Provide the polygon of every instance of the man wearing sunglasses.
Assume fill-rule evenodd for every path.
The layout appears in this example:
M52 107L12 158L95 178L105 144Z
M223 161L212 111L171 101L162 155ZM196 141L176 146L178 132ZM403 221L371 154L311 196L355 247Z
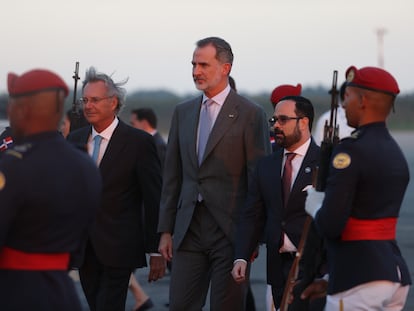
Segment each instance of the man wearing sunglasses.
M305 186L312 184L312 174L317 164L319 155L319 148L311 137L311 132L314 115L313 105L309 100L301 96L286 96L275 105L274 116L268 121L274 130L276 143L281 147L271 155L260 160L257 165L253 181L250 185L247 201L238 227L235 252L236 258L232 273L235 280L242 283L245 279L247 263L246 263L257 244L262 237L263 227L265 228L264 240L267 246L267 281L272 287L273 298L276 309L280 306L285 284L298 247L305 221L307 216L304 207L306 196ZM315 306L309 310L317 310L322 307Z

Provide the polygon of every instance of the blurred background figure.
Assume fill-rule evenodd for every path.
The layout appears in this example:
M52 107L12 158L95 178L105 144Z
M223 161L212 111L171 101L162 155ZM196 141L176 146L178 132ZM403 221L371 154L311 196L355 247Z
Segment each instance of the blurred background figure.
M160 159L162 170L164 162L166 150L166 144L164 140L157 130L157 117L154 111L150 108L139 108L131 111L130 118L130 122L131 126L144 131L148 133L154 137L154 141L156 146L158 155ZM138 311L146 310L152 307L153 305L152 301L142 288L139 283L134 274L132 272L130 279L129 289L133 295L136 302L133 310Z
M339 94L337 112L337 124L339 127L339 138L341 139L350 136L355 129L349 126L347 122L345 111L343 107L344 98L346 86L346 81L341 84ZM321 115L318 120L313 134L314 139L317 144L320 145L323 139L325 123L330 120L331 110L328 110Z
M71 129L72 109L69 110L68 109L66 113L64 116L62 121L61 122L60 131L65 139L68 135ZM87 126L89 124L85 118L83 114L83 112L81 112L79 116L79 127Z
M145 107L146 108L141 108L135 109L131 111L130 120L130 124L134 127L145 131L153 136L157 150L158 155L160 159L161 167L163 170L166 151L166 143L162 136L157 130L157 124L158 120L156 115L153 109Z

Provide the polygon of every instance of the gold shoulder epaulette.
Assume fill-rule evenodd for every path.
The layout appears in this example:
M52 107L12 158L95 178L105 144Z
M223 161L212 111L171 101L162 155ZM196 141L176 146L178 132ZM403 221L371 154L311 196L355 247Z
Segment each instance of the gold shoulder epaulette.
M361 131L357 130L353 132L352 132L350 136L351 138L355 139L359 138L360 132Z
M13 149L11 150L7 150L5 153L5 154L16 157L17 158L21 159L23 158L23 154Z
M24 154L25 153L32 148L32 144L28 143L29 144L15 145L13 149L8 149L5 153L9 155L13 156L17 158L22 159Z

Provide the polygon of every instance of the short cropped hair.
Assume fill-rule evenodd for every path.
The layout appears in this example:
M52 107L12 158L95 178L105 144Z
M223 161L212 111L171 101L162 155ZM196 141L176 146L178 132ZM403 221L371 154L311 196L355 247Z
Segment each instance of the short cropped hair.
M216 59L222 63L228 63L232 64L233 62L233 58L234 58L232 50L230 44L228 43L224 40L218 37L209 37L200 40L196 42L197 47L201 48L211 44L216 50Z
M140 121L145 120L149 123L152 128L156 129L157 127L157 118L155 112L150 108L139 108L131 111L131 113L135 114L138 120Z

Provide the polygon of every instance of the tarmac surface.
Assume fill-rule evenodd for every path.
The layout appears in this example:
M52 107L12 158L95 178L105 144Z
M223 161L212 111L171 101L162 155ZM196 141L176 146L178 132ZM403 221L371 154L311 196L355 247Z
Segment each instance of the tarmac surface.
M410 167L411 176L411 180L406 193L401 211L397 229L397 240L411 273L411 277L414 281L414 145L413 140L414 136L414 132L398 132L395 136L405 154ZM266 311L266 251L265 247L261 247L259 256L252 265L251 274L251 284L257 311ZM153 311L159 311L168 310L165 304L168 303L169 275L156 282L152 283L147 283L148 269L138 269L135 274L139 282L145 291L151 298L154 304ZM414 311L414 289L411 288L404 311ZM76 286L85 311L89 310L80 285L78 281L75 281ZM134 300L130 292L128 295L126 309L128 311L132 310L134 304ZM208 298L206 304L204 310L209 310Z

